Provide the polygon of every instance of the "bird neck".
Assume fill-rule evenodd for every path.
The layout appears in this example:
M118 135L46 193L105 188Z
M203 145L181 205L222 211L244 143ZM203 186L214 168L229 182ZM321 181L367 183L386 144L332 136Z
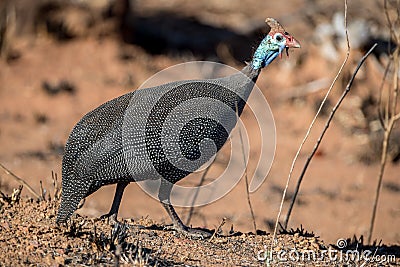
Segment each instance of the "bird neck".
M251 63L247 65L240 71L244 74L254 83L256 83L258 77L261 71L261 68L255 69L252 64L253 63Z
M282 51L277 51L276 49L272 49L271 46L271 40L270 42L271 36L267 35L262 41L256 50L253 57L252 62L249 64L256 70L260 69L270 64Z
M237 106L239 116L241 114L250 94L254 87L258 77L262 69L254 69L250 63L242 69L240 74L232 75L229 79L230 83L235 84L235 86L232 86L232 90L239 96L237 100Z

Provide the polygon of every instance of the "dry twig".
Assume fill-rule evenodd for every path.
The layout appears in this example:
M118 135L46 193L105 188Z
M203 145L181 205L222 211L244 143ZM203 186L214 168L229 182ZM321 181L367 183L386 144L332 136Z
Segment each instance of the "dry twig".
M16 181L23 185L38 199L40 199L40 195L26 182L21 178L16 175L8 169L3 165L0 162L0 168L2 168L5 172L7 174L14 178Z
M59 200L61 196L60 183L59 185L58 177L57 172L56 174L53 170L51 173L52 174L52 178L54 190L54 196L53 196L55 200Z
M250 196L249 188L249 184L247 172L247 168L245 151L241 127L239 127L239 134L241 143L242 151L243 161L245 168L244 172L245 180L245 187L247 200L250 211L252 217L252 221L254 230L254 233L257 234L257 229L254 212L251 201ZM236 110L237 120L239 120L239 116L237 102L236 104Z
M247 172L246 158L244 145L243 140L242 132L239 126L239 132L241 143L242 149L243 161L245 166L245 170L244 174L245 178L245 183L246 195L249 208L251 214L254 232L257 236L257 229L254 211L252 206L249 189L249 182Z
M226 222L226 218L224 218L226 217L222 218L222 220L220 224L216 229L212 236L210 237L209 242L211 242L216 236L216 235L220 233L222 228L225 224Z
M191 203L187 219L186 220L186 225L189 225L192 217L194 213L195 205L195 203L197 199L200 189L200 187L204 184L206 176L212 164L209 164L205 170L204 171L200 180L200 181L197 186L197 190L195 191L195 195L193 196L192 203Z
M379 107L379 117L382 127L384 130L384 137L382 143L382 149L380 166L378 176L378 181L376 189L368 236L368 243L371 244L372 235L375 222L376 215L379 198L382 185L383 176L386 165L389 142L390 135L396 122L400 119L400 113L396 114L397 110L397 106L399 89L399 76L400 62L399 64L400 56L400 32L396 29L395 25L400 23L400 17L399 6L398 7L397 17L394 22L390 18L387 4L387 0L384 0L384 9L387 20L389 26L392 39L394 40L397 46L391 57L383 78L379 100L380 107L382 103L383 85L387 77L387 73L393 64L393 90L387 94L384 116ZM398 1L397 5L400 5Z
M278 214L276 221L275 228L274 226L273 240L275 240L280 217L282 212L284 200L286 196L287 191L291 178L294 168L296 162L301 150L305 143L317 118L321 111L323 106L325 103L341 73L342 73L343 69L347 62L350 54L350 45L348 36L347 23L347 0L344 0L344 24L346 37L347 49L346 56L339 70L325 96L321 103L321 104L308 129L306 134L298 150L297 151L292 163L288 178L285 187L283 194ZM284 227L286 230L292 208L290 208L287 214L285 221ZM300 182L302 181L298 181L298 186Z
M361 58L347 85L341 96L333 108L318 139L312 151L308 157L304 165L298 180L294 194L292 198L291 203L285 223L285 228L287 227L288 221L296 199L299 191L300 186L308 167L318 148L325 134L328 129L331 122L337 110L346 96L350 90L357 74L359 70L365 61L368 56L370 55L377 45L378 44L374 44L366 54Z

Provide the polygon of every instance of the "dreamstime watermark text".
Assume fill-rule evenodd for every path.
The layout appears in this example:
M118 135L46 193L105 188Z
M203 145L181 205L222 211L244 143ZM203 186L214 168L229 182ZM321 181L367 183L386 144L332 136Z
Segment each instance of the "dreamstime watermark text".
M264 249L258 251L257 256L258 260L266 263L267 267L271 263L313 263L317 264L330 263L351 264L355 264L355 266L365 266L365 264L375 264L378 266L385 263L396 263L396 255L377 254L376 251L367 250L347 249L347 241L344 239L339 239L337 242L337 249L330 247L324 250L317 250L293 248L289 249L282 249L275 251L271 251L269 246L264 245Z

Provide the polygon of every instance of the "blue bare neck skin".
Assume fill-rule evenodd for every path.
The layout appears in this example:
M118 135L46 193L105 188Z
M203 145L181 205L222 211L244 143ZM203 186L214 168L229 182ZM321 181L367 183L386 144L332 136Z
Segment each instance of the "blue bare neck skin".
M284 47L284 46L279 47L279 50L274 49L273 46L274 46L271 42L271 36L267 35L262 41L256 50L254 54L253 59L251 63L252 68L256 70L263 68L268 65L283 51Z
M242 69L242 73L246 75L253 83L249 86L238 86L241 90L241 97L246 101L248 98L260 73L262 68L270 64L285 48L285 44L276 44L270 35L267 35L262 41L254 53L252 61L247 66ZM241 76L239 80L243 80Z

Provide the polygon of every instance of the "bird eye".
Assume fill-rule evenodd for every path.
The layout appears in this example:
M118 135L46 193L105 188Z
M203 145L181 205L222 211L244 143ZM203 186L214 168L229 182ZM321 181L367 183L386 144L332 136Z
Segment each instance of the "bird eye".
M277 34L275 37L275 39L279 42L281 42L283 40L283 36L281 34Z

